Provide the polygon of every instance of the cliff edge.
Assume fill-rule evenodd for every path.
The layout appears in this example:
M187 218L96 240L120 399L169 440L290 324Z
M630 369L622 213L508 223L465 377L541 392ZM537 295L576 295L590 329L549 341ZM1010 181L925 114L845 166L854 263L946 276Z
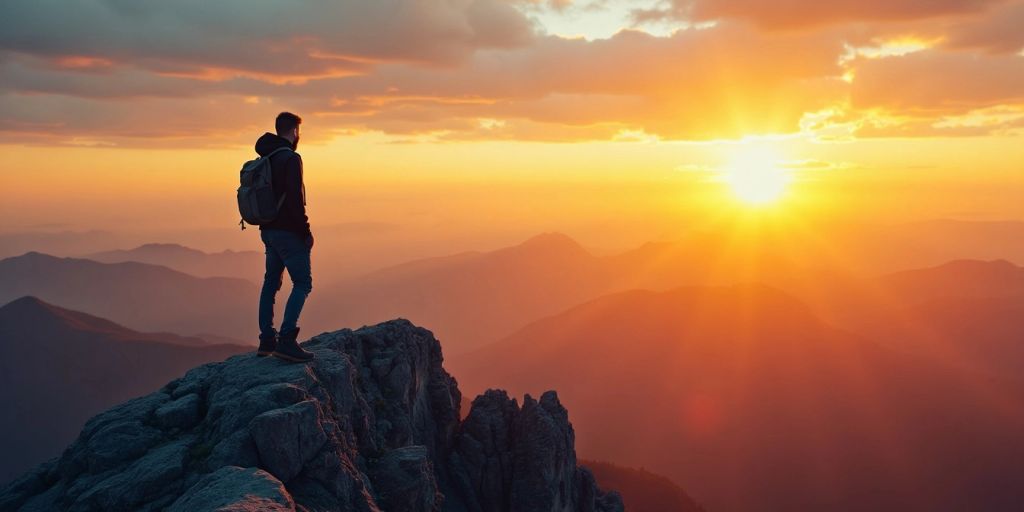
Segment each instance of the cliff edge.
M285 363L274 358L259 358L250 353L197 367L153 393L124 403L91 418L62 456L41 465L0 490L0 510L41 511L45 510L222 511L446 511L457 512L524 511L607 512L624 510L618 493L599 490L590 471L577 465L573 429L555 393L548 391L538 401L527 395L522 405L502 391L490 390L475 399L465 419L460 421L461 394L455 380L443 368L440 344L429 331L402 319L367 327L319 334L303 344L317 356L311 365Z

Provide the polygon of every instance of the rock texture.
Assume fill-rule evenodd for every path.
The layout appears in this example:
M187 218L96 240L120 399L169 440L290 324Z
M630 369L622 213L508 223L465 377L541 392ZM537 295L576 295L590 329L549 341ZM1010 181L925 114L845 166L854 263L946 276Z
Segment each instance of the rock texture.
M492 390L475 399L465 420L460 422L461 395L453 378L443 369L440 345L430 332L401 319L373 326L318 335L303 344L317 355L312 365L291 364L247 354L198 367L154 393L117 406L89 420L76 441L61 456L42 465L0 490L0 510L270 511L446 511L461 512L622 511L618 493L600 491L589 471L577 465L572 426L554 391L545 393L538 402L527 395L522 406L502 392Z

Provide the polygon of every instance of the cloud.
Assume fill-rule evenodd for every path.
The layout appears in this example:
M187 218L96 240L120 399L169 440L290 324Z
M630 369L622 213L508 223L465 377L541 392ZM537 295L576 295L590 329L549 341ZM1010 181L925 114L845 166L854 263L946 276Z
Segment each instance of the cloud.
M951 27L947 46L952 48L981 50L991 53L1017 53L1024 49L1024 2L1016 2L1004 5L983 17L962 21Z
M276 98L322 117L325 124L337 129L377 130L404 135L435 133L447 139L522 137L527 139L582 140L633 130L665 138L717 138L796 130L803 110L819 108L833 99L840 72L835 56L843 49L840 41L813 35L777 35L766 39L747 26L726 24L709 29L680 31L667 38L626 30L607 40L591 41L536 35L529 44L508 48L480 48L456 66L425 66L401 62L375 63L370 71L349 76L314 78L298 83L275 83L244 76L217 81L157 73L122 63L87 72L63 67L44 56L15 55L0 63L0 69L11 79L1 87L9 96L44 94L71 97L52 101L65 107L47 108L48 96L31 99L36 108L14 108L15 100L0 102L8 127L53 125L60 110L73 119L60 125L61 134L78 128L119 134L132 131L113 128L139 123L138 134L166 130L169 136L179 136L175 116L209 121L187 129L219 131L225 117L202 106L176 114L171 108L159 122L135 114L135 108L118 104L133 98L150 98L145 104L181 104L216 96L221 103L227 96ZM505 120L502 127L480 131L480 118ZM90 113L103 112L106 122L88 122ZM267 109L246 108L245 113Z
M863 60L855 64L856 76L852 83L851 94L852 107L860 110L881 108L908 116L941 115L962 114L974 109L1002 104L1024 103L1024 58L1016 55L980 55L962 52L948 52L932 49L896 57Z
M1023 2L974 1L812 2L801 0L772 4L750 0L707 0L667 3L660 15L719 20L713 24L691 25L662 38L637 30L624 30L607 39L568 39L547 34L519 9L575 9L581 13L600 2L509 0L399 0L284 3L248 0L162 2L134 0L26 1L13 2L0 20L0 130L8 142L150 144L248 144L279 110L296 110L307 120L306 140L325 140L334 135L378 130L406 141L509 140L702 140L806 132L823 139L935 133L970 135L1015 129L1016 120L986 109L1024 105L1024 57L1018 55L1021 32L1015 30Z
M380 128L382 120L392 130L396 118L426 121L431 118L480 117L507 119L509 129L524 120L565 125L612 124L664 137L707 139L796 130L803 110L822 107L834 98L841 71L834 56L842 50L839 42L803 36L781 36L765 40L747 27L724 25L714 29L681 31L666 39L626 30L607 40L592 41L546 37L531 46L510 51L479 52L461 68L423 70L400 66L384 66L376 74L340 80L333 90L340 97L351 99L342 105L351 113L362 107L365 116L357 120L368 129ZM435 100L410 101L391 111L378 110L371 102L390 95L421 98L435 97L477 99L457 104L444 104Z
M746 20L770 29L786 29L811 27L852 22L917 20L943 16L979 13L1006 0L790 0L773 2L760 0L668 0L662 8L634 11L634 17L641 22L668 18L695 21L726 19Z
M368 63L400 61L432 65L453 65L479 48L508 48L528 43L533 36L533 26L520 12L502 0L381 0L370 2L359 0L285 2L242 0L183 0L172 2L123 0L26 0L7 3L0 21L0 50L61 58L72 56L105 58L117 63L129 63L159 73L215 78L240 74L259 77L299 80L322 76L336 76L366 72Z

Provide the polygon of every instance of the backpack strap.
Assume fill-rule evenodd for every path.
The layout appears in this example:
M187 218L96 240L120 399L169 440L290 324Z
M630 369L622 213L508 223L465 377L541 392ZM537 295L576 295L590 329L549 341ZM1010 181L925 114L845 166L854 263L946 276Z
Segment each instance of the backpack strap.
M282 146L272 151L263 158L269 158L278 152L287 150L288 151L293 151L290 147L286 146Z

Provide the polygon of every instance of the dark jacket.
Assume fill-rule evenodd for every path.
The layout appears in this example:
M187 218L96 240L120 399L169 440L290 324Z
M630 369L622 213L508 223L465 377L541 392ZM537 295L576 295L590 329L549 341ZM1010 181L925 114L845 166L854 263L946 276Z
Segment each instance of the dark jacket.
M271 222L260 225L260 229L281 229L295 232L305 237L311 234L308 219L305 210L305 195L303 179L303 168L301 156L293 151L281 151L271 157L272 181L276 198L280 200L281 194L286 194L277 218ZM268 132L261 136L255 144L255 150L260 156L264 156L281 147L290 147L294 148L288 140L275 134Z

